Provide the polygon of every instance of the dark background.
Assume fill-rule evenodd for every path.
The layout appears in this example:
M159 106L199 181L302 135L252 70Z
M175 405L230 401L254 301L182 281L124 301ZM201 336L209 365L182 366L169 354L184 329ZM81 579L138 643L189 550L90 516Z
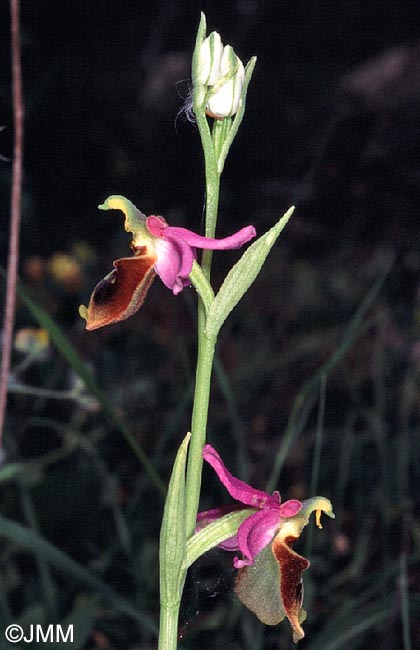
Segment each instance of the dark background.
M311 203L305 210L306 227L353 223L349 229L369 236L369 225L391 233L409 226L407 207L396 218L394 205L383 214L384 198L378 207L351 205L351 185L366 185L364 192L373 192L372 181L380 195L392 181L400 184L416 167L418 134L416 74L417 56L413 52L411 78L404 59L385 63L358 85L348 77L359 66L393 48L415 45L420 27L420 5L416 2L256 2L162 2L153 7L143 2L47 2L27 2L22 5L23 57L27 112L25 161L27 202L22 240L23 251L48 253L63 245L62 233L66 232L66 245L80 237L94 244L99 233L111 235L113 228L95 213L95 206L108 192L128 193L147 212L174 213L191 225L200 223L203 199L202 179L198 172L201 156L196 128L176 116L188 89L190 58L200 7L207 13L209 30L217 28L246 61L255 53L259 59L249 96L247 115L226 170L223 194L222 223L267 220L267 210L280 210L292 202ZM380 146L385 149L375 170L377 178L368 179L357 166ZM2 74L2 122L8 127L11 123L8 78ZM8 61L7 3L3 3L2 50L3 69ZM2 154L11 155L11 128L2 133ZM400 157L405 155L412 168L399 170ZM409 87L401 98L402 77ZM311 204L320 193L322 206ZM3 184L8 172L3 166Z
M25 95L25 169L20 276L32 294L64 330L123 419L167 480L176 448L188 428L195 359L195 298L192 289L175 298L156 281L141 312L124 323L87 334L76 310L116 258L126 254L128 241L118 217L95 208L110 194L126 194L145 214L162 214L171 223L202 232L204 196L203 166L198 131L181 110L189 89L190 61L201 9L206 13L209 32L215 28L246 62L254 54L259 58L248 93L246 114L223 173L218 233L222 237L251 222L263 234L292 203L297 210L254 286L222 329L209 428L210 441L232 461L229 467L262 488L295 406L300 414L279 486L284 497L309 497L314 473L320 369L340 349L340 362L328 373L318 491L333 500L338 519L314 536L313 572L307 577L308 648L409 648L406 631L418 625L419 599L406 606L404 598L418 589L418 483L420 472L418 452L419 362L420 2L329 0L190 2L186 1L138 2L28 0L22 3L22 55ZM155 617L157 600L156 547L162 505L114 423L107 421L102 407L78 400L48 399L11 392L5 442L9 461L22 461L25 471L2 483L1 502L4 515L37 528L41 534ZM291 637L286 625L265 632L250 615L240 617L233 600L231 558L216 550L196 568L187 590L182 632L187 647L264 648L286 647ZM91 600L84 648L130 650L153 647L147 633L108 604L103 611ZM10 541L4 543L4 559L12 557L13 575L6 580L5 599L16 617L37 605L51 616L51 604L39 579L39 565ZM11 101L8 2L0 2L0 80L0 154L11 159L13 128ZM20 385L64 391L74 388L75 376L52 345L47 357L33 362L12 377ZM80 597L93 598L86 586L52 571L58 621L77 609ZM348 324L391 257L395 262L344 353ZM11 162L0 162L2 207L1 252L6 260ZM206 471L203 507L213 507L226 497ZM228 254L216 258L214 275L216 287L236 256ZM16 329L37 325L33 315L19 303ZM56 270L52 260L60 251L74 266L72 272ZM14 371L29 352L15 351ZM65 447L72 435L76 446Z

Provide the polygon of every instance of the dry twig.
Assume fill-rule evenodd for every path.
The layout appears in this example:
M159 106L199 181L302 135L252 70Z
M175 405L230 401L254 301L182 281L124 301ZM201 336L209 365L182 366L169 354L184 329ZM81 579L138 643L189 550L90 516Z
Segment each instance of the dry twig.
M22 85L20 33L20 0L10 0L11 24L11 54L12 76L12 88L14 119L14 146L12 176L9 245L6 289L5 310L3 322L2 355L0 375L0 449L2 445L2 438L7 402L7 391L12 349L15 314L17 273L19 254L19 239L21 216L22 182L23 168L23 139L24 111Z

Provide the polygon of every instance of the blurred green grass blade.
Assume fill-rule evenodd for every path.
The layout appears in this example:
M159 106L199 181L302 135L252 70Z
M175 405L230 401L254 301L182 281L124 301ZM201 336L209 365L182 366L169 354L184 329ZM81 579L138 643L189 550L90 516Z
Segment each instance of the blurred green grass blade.
M20 284L16 289L19 297L37 321L41 327L47 330L51 340L54 344L60 353L69 364L75 372L83 381L87 388L93 393L100 403L105 412L112 417L114 415L112 407L107 402L104 395L97 384L93 376L85 365L74 347L67 338L60 327L39 304L32 299Z
M0 483L7 482L15 479L19 476L23 474L25 470L24 465L20 463L10 463L0 466Z
M41 592L42 592L46 610L49 620L55 620L57 617L57 592L55 583L51 575L50 568L44 558L36 553L34 553L36 563L40 579ZM26 522L34 532L39 533L38 518L32 500L30 491L22 478L19 482L20 499L22 511Z
M411 650L410 626L409 587L409 581L407 569L407 557L406 553L401 553L399 560L399 582L400 590L401 612L403 639L403 650Z
M154 485L164 495L166 491L165 486L151 461L142 447L133 436L98 385L94 377L62 330L46 311L34 300L33 300L19 282L17 289L17 293L22 301L42 328L46 330L55 346L74 371L83 381L89 391L96 397L105 413L122 434L133 451ZM5 278L6 274L4 269L0 267L0 274Z
M318 485L320 473L323 442L323 433L325 412L327 376L326 374L322 374L320 382L320 390L318 412L312 465L311 474L311 480L309 494L314 495L318 493ZM309 525L306 537L305 550L305 557L310 557L312 551L315 527Z
M336 619L330 622L327 629L319 634L315 640L306 647L306 650L342 650L349 647L348 642L353 641L360 635L372 629L382 626L384 622L392 617L393 608L392 598L373 608L360 611L342 620Z
M11 621L16 622L25 629L32 625L40 624L41 625L45 625L47 622L45 609L39 601L35 601L34 603L28 605L18 617L16 620L16 615Z
M86 645L92 630L98 610L98 597L83 595L76 598L74 607L64 619L59 622L61 629L61 640L58 640L58 633L54 634L57 638L53 641L49 639L42 643L42 650L49 648L56 650L82 650ZM45 610L38 602L25 610L21 616L10 619L10 621L21 626L26 634L30 636L30 626L41 626L46 637L48 638L48 626L53 625L55 629L56 619L46 614ZM2 650L21 650L22 646L15 643L6 643L0 646ZM34 644L27 644L28 650L36 647L36 640ZM0 627L6 627L8 621L1 621ZM69 631L69 626L73 626L71 638Z
M132 604L122 596L116 592L86 567L78 563L69 556L40 535L16 522L0 516L0 536L12 542L22 548L41 557L52 566L72 579L86 586L103 597L114 608L137 622L151 633L157 634L157 626L150 616L141 612Z
M276 487L287 455L298 431L297 424L302 410L306 402L318 386L323 376L327 377L330 372L336 367L357 339L363 327L365 317L369 309L378 295L394 263L395 255L389 255L380 274L354 313L347 326L340 344L334 353L314 374L306 383L296 398L283 436L277 453L272 472L266 484L266 490L271 493Z
M366 563L360 568L356 559L355 571L347 572L346 580L336 579L333 575L321 591L333 604L334 600L333 594L337 593L344 583L357 583L358 593L349 593L346 599L343 598L340 606L337 610L336 619L341 618L351 613L355 615L366 608L369 602L374 600L378 601L383 594L388 592L388 586L389 582L397 577L400 571L400 561L398 560L376 572L375 574L363 572L363 567ZM414 567L420 563L420 552L414 554L407 558L407 568Z
M75 606L61 623L61 629L65 635L69 626L73 626L73 640L71 643L71 650L82 650L87 642L92 630L96 616L98 602L96 598L83 596L78 598ZM70 642L64 641L55 641L54 650L69 650Z
M88 610L84 607L78 609L69 619L68 625L73 625L73 639L71 647L72 650L83 650L85 647L91 633L94 621L94 611ZM57 643L56 641L55 650L68 650L68 643L66 642ZM65 624L61 626L65 633L68 628Z
M245 428L230 381L222 362L216 350L214 361L214 372L221 391L225 400L228 414L231 421L231 431L236 443L237 470L242 479L247 482L249 478L249 465L246 452L245 435Z

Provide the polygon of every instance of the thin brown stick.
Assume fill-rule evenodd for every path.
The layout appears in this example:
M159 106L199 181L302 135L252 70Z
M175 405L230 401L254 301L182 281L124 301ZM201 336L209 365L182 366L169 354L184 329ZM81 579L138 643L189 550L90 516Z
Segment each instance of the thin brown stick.
M13 110L14 114L14 146L12 175L9 245L6 288L5 311L3 322L2 353L0 376L0 450L2 446L2 437L7 404L7 391L12 349L15 314L17 274L19 255L19 240L21 216L22 183L23 169L23 144L24 122L24 110L22 86L21 57L20 30L20 0L10 0L11 26L11 53Z

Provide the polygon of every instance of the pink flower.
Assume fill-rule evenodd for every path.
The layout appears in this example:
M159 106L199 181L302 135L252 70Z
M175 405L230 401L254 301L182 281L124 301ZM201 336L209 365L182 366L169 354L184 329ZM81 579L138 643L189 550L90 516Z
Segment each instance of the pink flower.
M229 550L240 550L244 559L234 558L234 568L241 568L247 565L252 565L255 558L267 544L271 542L280 524L281 519L291 517L297 514L302 509L302 503L297 500L289 500L282 504L279 492L274 492L272 496L265 492L256 489L236 478L228 471L219 455L211 445L207 444L203 450L203 457L212 467L232 497L249 507L256 509L255 513L250 515L240 526L236 537L224 542L222 547L230 546ZM235 505L199 513L197 518L198 528L202 528L202 522L208 523L239 507Z
M331 505L328 499L317 497L305 501L291 500L281 503L280 494L276 491L272 495L253 488L235 477L228 471L219 455L211 445L205 445L202 456L213 468L230 495L250 509L251 514L238 528L237 534L222 542L219 546L231 552L240 551L242 555L242 560L235 555L233 563L236 568L240 569L235 590L240 600L265 624L276 625L287 616L293 629L293 637L295 642L303 638L304 634L301 624L305 619L307 613L302 609L303 595L302 573L309 567L309 561L295 552L292 546L309 520L309 516L315 509L317 526L321 527L320 516L322 511L334 518ZM199 513L197 519L197 531L234 510L243 509L239 503Z
M91 330L126 319L139 309L156 274L160 277L163 283L177 295L187 286L191 284L189 277L193 263L197 256L196 249L226 250L239 248L256 235L255 227L247 226L231 236L223 239L215 239L203 237L185 228L169 226L163 217L154 215L147 217L143 214L128 200L121 196L115 195L108 198L99 209L120 209L125 215L125 230L133 234L131 245L134 256L119 259L114 262L114 269L94 288L88 307L81 306L80 313L87 321L86 329Z
M186 286L191 283L188 277L192 267L193 261L196 257L196 248L216 250L226 250L239 248L255 236L256 232L254 226L248 226L240 230L233 235L222 239L214 239L201 236L185 228L168 226L164 218L159 216L151 216L146 219L146 228L155 238L155 250L158 257L154 268L164 284L176 295Z

